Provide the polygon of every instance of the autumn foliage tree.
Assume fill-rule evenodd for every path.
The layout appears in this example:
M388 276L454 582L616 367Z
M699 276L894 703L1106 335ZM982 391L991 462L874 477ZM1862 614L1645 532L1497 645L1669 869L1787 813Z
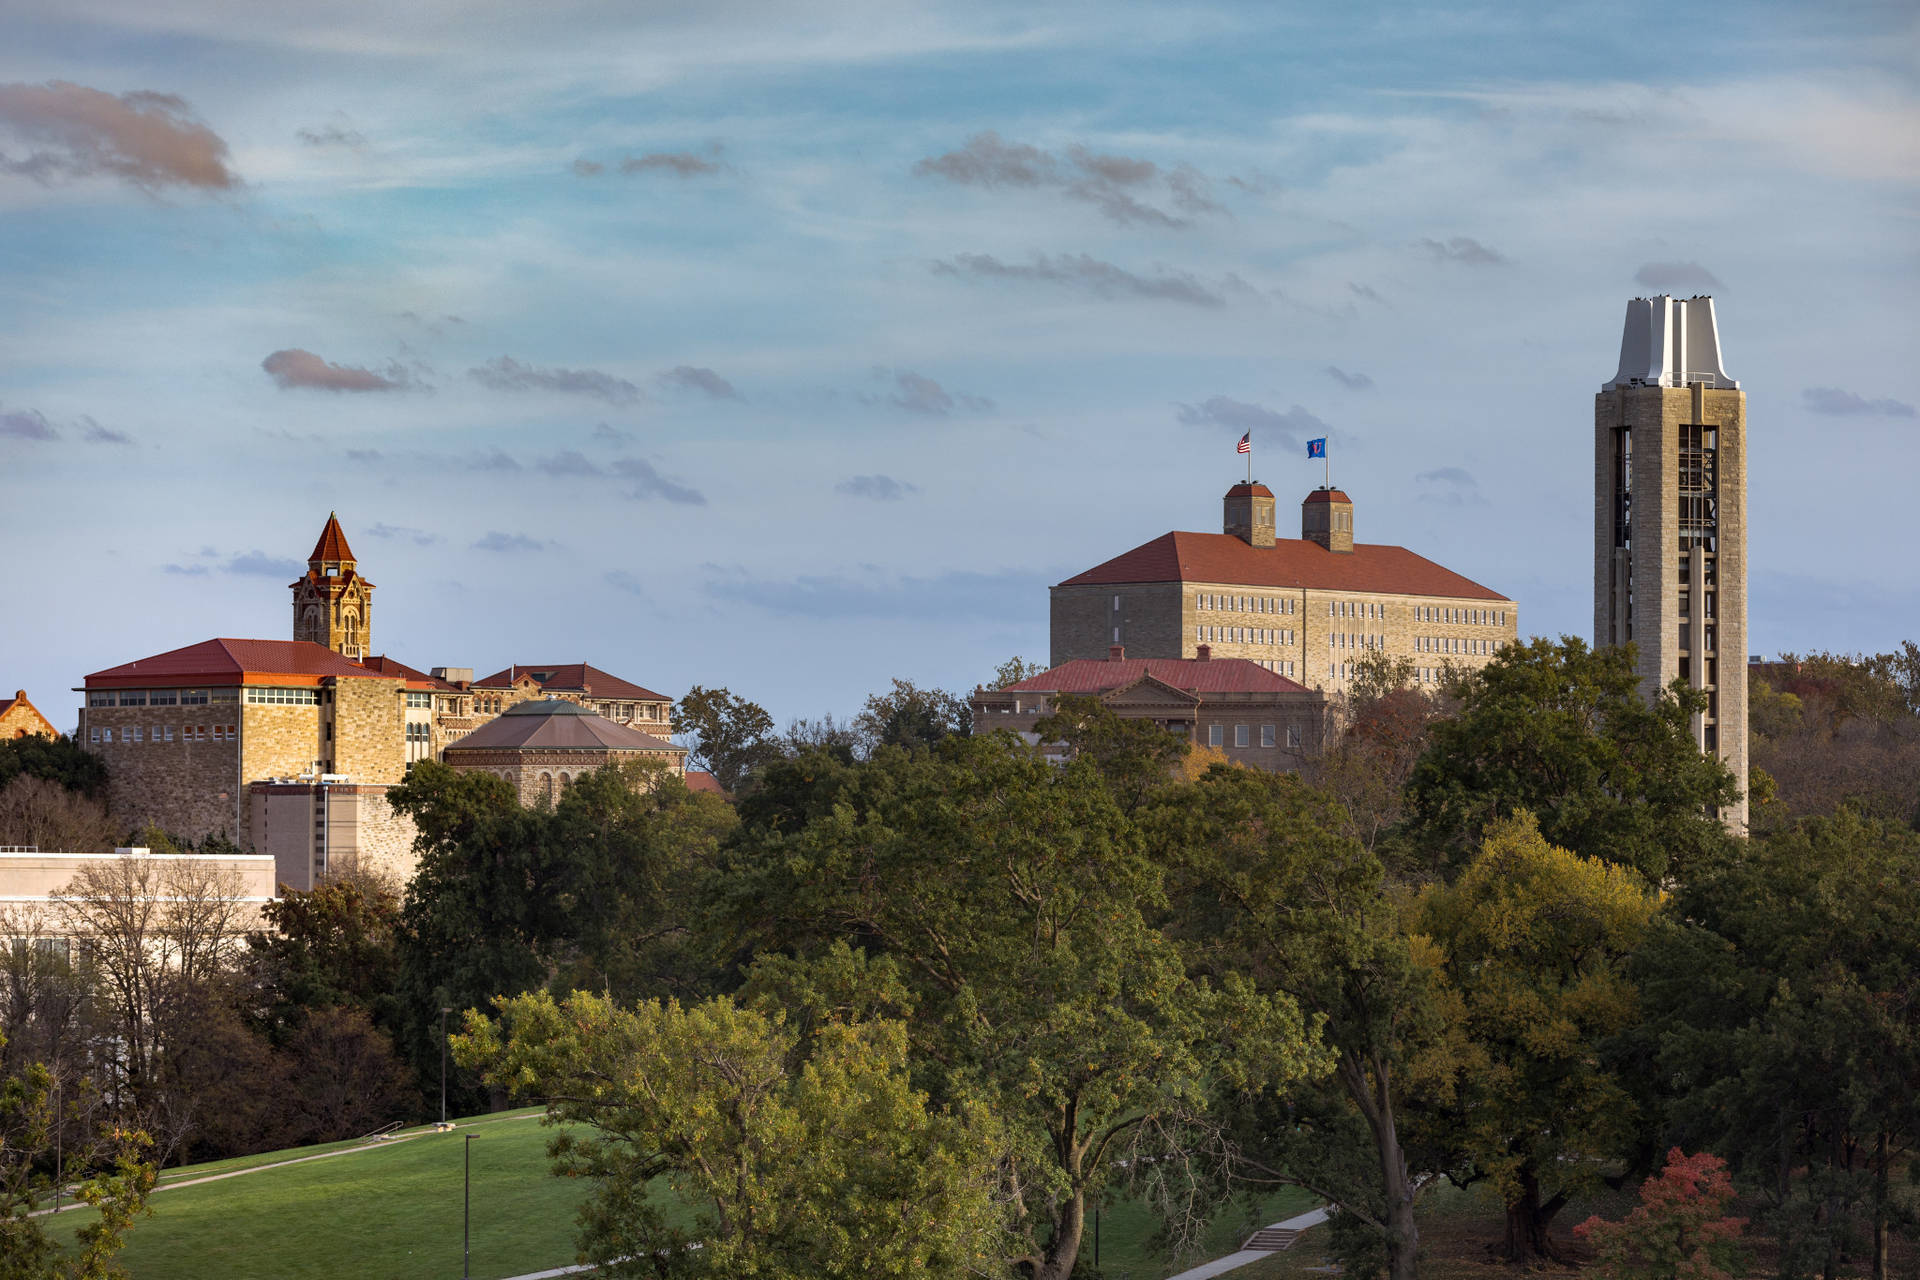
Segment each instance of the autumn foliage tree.
M1574 1234L1594 1246L1597 1257L1592 1269L1602 1280L1732 1280L1738 1261L1738 1243L1748 1220L1723 1213L1736 1194L1724 1160L1705 1152L1689 1156L1674 1146L1660 1175L1645 1180L1640 1189L1641 1203L1617 1223L1595 1216L1575 1227Z

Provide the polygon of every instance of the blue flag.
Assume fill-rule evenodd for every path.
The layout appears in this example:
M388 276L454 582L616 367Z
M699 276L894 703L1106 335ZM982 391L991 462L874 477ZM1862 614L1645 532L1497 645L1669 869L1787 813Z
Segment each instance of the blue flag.
M1326 458L1326 438L1323 437L1307 441L1307 458Z

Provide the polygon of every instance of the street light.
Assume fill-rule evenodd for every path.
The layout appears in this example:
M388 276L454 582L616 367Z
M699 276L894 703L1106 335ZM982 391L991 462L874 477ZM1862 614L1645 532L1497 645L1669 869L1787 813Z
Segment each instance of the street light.
M440 1055L441 1095L440 1120L442 1124L447 1122L447 1042L446 1017L451 1011L451 1006L441 1006L439 1010L440 1016Z
M471 1165L471 1143L477 1135L470 1132L465 1135L465 1167L463 1219L463 1280L470 1280L470 1187Z

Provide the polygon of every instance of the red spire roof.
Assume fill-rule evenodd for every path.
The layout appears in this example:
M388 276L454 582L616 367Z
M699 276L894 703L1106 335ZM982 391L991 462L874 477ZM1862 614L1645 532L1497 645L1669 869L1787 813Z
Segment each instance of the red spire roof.
M318 562L350 562L355 560L335 514L330 512L329 518L309 559L310 564Z

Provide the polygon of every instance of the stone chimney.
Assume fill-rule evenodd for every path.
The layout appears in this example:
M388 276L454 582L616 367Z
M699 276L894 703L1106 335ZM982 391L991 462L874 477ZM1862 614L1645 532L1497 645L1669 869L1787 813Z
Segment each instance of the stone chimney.
M1237 484L1228 490L1223 500L1223 532L1238 537L1255 547L1273 548L1276 539L1274 494L1266 487L1258 482Z
M1211 661L1211 645L1203 643L1197 646L1196 653L1196 659L1200 661Z
M1302 537L1332 552L1351 553L1354 545L1352 500L1343 491L1322 486L1310 493L1302 504Z

